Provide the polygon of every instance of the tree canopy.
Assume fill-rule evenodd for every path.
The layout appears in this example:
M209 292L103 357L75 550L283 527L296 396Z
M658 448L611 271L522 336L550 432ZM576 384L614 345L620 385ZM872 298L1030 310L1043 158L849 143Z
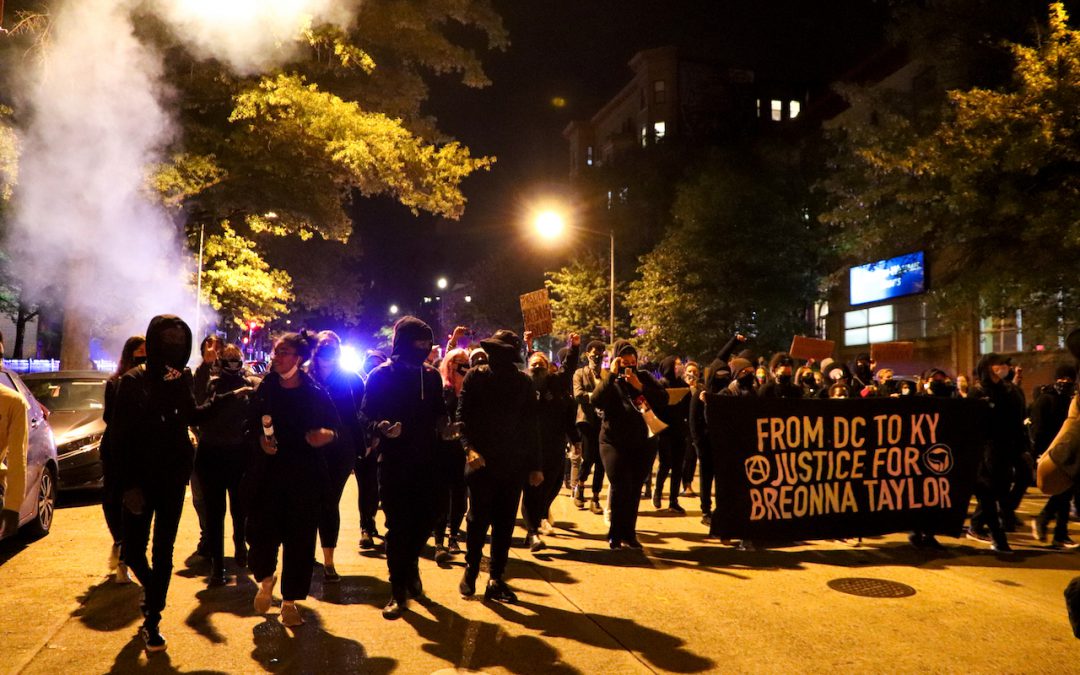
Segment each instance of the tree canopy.
M550 294L555 335L577 333L586 337L603 337L610 342L610 276L608 259L586 250L562 268L545 273L545 285ZM617 311L624 306L625 284L616 284L616 336L625 334L626 327L625 312Z

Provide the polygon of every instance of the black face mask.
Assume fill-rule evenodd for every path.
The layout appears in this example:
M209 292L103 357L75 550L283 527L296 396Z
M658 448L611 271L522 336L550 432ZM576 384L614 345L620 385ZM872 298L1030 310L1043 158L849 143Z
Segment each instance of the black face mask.
M938 397L950 397L955 390L955 387L949 383L944 381L935 380L930 383L929 387L931 395Z
M134 366L139 366L145 364L147 360L147 356L135 356L132 362Z
M1074 383L1070 382L1057 382L1052 386L1057 394L1064 396L1071 396L1074 391L1075 387Z
M228 360L222 359L217 362L222 372L231 375L239 375L243 370L243 361L238 359L232 359Z
M804 375L802 379L802 384L807 387L816 387L816 381L813 375Z
M781 374L776 377L778 383L782 385L790 385L793 380L793 376L790 374Z
M756 380L755 374L751 373L750 374L744 375L738 378L737 381L742 388L747 389L753 386Z
M410 365L419 366L424 363L431 351L430 347L426 349L419 349L409 344L399 348L398 352L400 361Z

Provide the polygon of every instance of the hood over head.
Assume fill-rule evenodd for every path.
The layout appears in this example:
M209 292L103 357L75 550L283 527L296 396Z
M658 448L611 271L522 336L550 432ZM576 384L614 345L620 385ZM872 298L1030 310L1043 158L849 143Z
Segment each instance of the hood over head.
M434 335L430 326L418 318L411 316L404 316L395 323L392 347L392 356L396 356L408 363L419 365L426 359L430 352L430 346L425 349L417 349L413 343L418 340L424 340L434 343Z
M614 342L612 353L612 358L616 358L631 353L637 357L638 353L636 349L628 340L623 339L619 339Z
M175 315L159 315L150 320L146 333L147 367L154 375L163 374L170 367L178 371L185 369L190 358L193 344L192 331L184 321Z
M679 378L676 372L676 363L679 357L674 355L669 355L660 361L659 371L662 377L669 383L678 384Z
M522 339L513 331L505 329L499 329L491 337L480 341L483 350L487 353L492 364L524 363L523 355L524 345Z
M1066 364L1067 365L1061 365L1056 368L1054 378L1056 380L1063 379L1076 380L1077 374L1077 370L1075 366Z
M588 352L598 348L602 352L606 350L606 345L604 342L597 340L591 340L586 346L585 351Z
M991 367L997 365L1007 365L1009 360L1005 357L995 352L991 352L981 357L976 367L976 374L981 381L989 378Z
M777 352L771 357L768 367L770 373L775 371L777 367L787 365L785 366L790 366L794 369L795 364L793 358L786 352Z

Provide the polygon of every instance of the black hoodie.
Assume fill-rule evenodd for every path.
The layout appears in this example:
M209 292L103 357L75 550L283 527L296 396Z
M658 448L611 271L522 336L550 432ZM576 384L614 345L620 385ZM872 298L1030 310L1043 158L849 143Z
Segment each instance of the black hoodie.
M111 425L115 455L118 459L118 477L121 490L185 485L191 476L194 452L188 433L188 427L198 422L191 371L185 367L191 353L192 339L190 328L177 316L162 315L152 318L146 332L147 362L121 376L117 390L116 407ZM179 340L165 341L166 333L171 331L174 335L179 332Z
M537 412L542 451L547 458L564 453L567 441L576 442L581 438L575 423L577 407L572 394L572 381L579 359L579 348L576 346L564 349L559 370L555 374L530 371L538 396L538 408Z
M596 387L591 396L591 400L597 408L603 411L603 420L601 430L601 443L626 450L644 449L649 439L646 423L634 402L637 397L643 396L654 412L667 406L667 394L651 374L639 367L635 372L643 387L642 391L635 390L621 375L616 376L609 369L602 372ZM619 357L631 351L636 351L626 340L618 340L613 347L613 353Z

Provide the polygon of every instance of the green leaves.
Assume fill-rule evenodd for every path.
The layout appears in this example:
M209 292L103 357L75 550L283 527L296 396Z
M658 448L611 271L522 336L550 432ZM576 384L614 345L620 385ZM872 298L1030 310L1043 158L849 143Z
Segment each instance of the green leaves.
M545 286L550 292L554 324L553 334L560 336L575 333L585 336L599 336L610 331L610 286L609 261L592 252L585 252L557 271L545 272ZM623 284L618 284L616 288L616 305L622 304L624 295ZM622 317L617 315L616 330L617 335L625 330L626 324Z
M17 136L13 127L7 124L5 120L10 117L12 111L0 104L0 210L3 204L11 199L13 189L17 181L18 175L19 144Z
M207 236L205 240L202 279L202 300L229 318L239 327L244 327L249 320L264 323L282 314L293 299L291 277L286 271L272 269L261 257L254 242L236 233L227 220L220 224L221 232Z

